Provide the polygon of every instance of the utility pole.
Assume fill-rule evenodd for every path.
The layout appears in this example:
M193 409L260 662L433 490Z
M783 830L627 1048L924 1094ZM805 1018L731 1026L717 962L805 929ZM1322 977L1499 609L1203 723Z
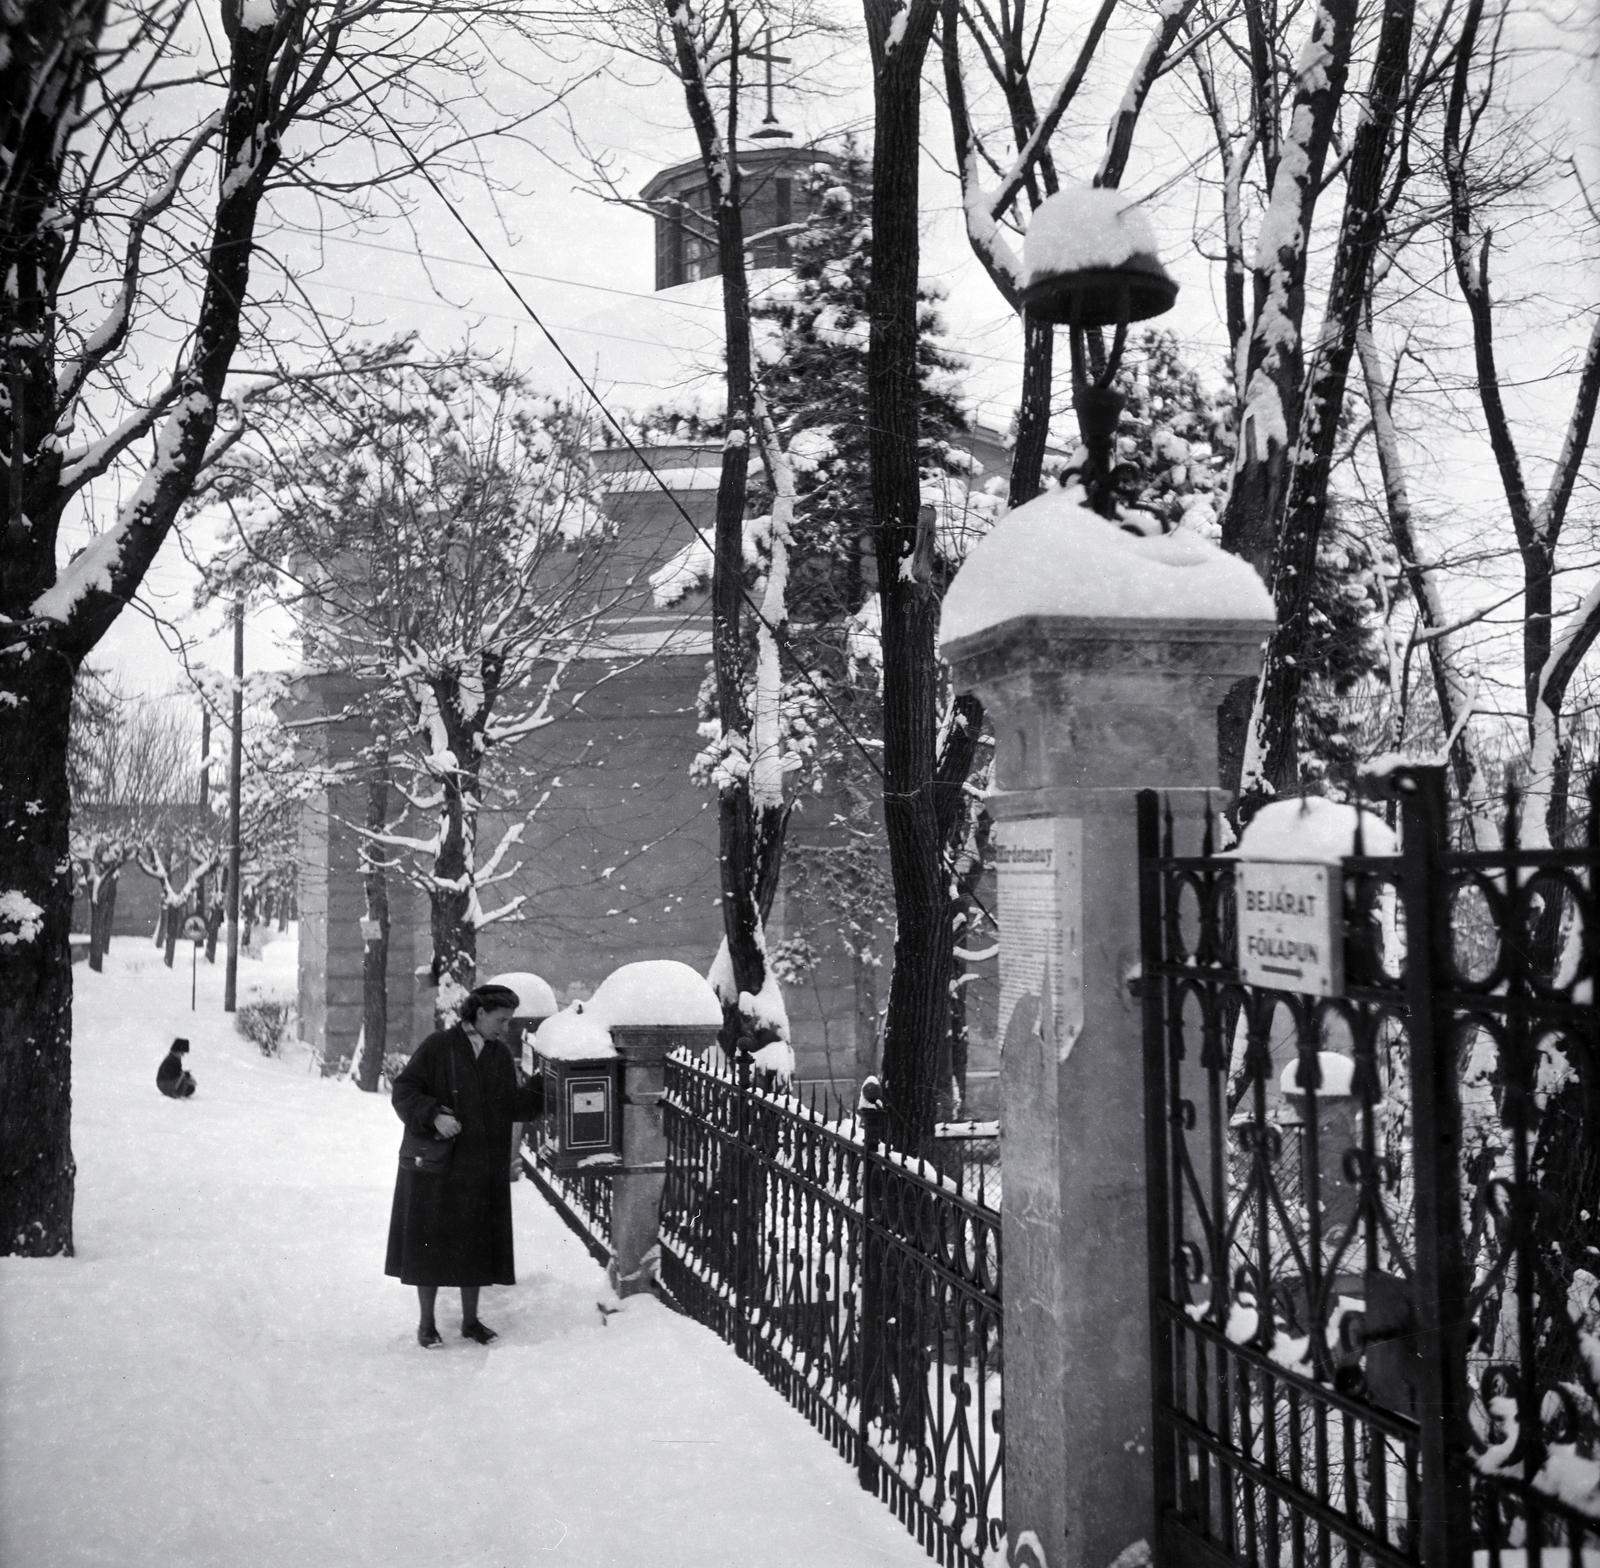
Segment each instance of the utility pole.
M240 919L242 728L243 707L242 690L244 667L244 601L242 593L236 600L233 615L234 644L232 712L231 763L229 783L229 852L227 902L227 946L224 1001L224 1012L233 1013L237 1008L237 980Z
M201 700L202 714L201 756L199 775L199 818L201 830L205 829L210 817L209 804L211 715L209 703L202 694ZM207 920L209 908L207 877L200 877L196 889L196 911L202 921Z

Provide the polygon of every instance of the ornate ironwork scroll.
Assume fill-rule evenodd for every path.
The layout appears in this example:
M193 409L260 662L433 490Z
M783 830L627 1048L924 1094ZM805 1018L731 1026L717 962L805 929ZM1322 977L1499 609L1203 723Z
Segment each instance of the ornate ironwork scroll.
M1198 855L1175 853L1173 819L1150 794L1140 798L1147 1106L1149 1121L1157 1494L1169 1562L1450 1564L1578 1560L1600 1547L1600 1042L1595 1008L1597 813L1591 808L1587 848L1519 849L1513 799L1501 849L1471 853L1451 848L1442 770L1400 768L1378 785L1401 818L1402 854L1343 861L1346 993L1321 999L1242 985L1234 951L1234 859L1216 851L1208 812Z
M1005 1561L1002 1497L1000 1214L928 1165L907 1164L881 1148L877 1117L772 1093L707 1061L676 1054L667 1064L665 1120L669 1154L661 1220L662 1282L685 1311L720 1334L822 1432L939 1562L977 1568Z

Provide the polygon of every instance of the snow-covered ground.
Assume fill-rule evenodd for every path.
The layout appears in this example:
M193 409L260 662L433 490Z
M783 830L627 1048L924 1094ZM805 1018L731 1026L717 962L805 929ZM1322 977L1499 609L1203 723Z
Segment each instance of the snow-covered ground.
M73 1260L0 1259L0 1562L9 1567L304 1568L304 1564L432 1568L542 1564L716 1568L780 1560L788 1568L924 1564L924 1553L810 1426L712 1334L643 1297L603 1322L604 1276L527 1182L513 1190L520 1284L484 1292L482 1314L502 1335L487 1351L459 1338L456 1293L441 1293L442 1354L415 1346L415 1294L381 1273L399 1125L385 1098L311 1076L303 1060L266 1060L220 1012L221 970L201 965L199 1011L190 1013L187 948L171 973L148 943L119 938L102 977L77 967L73 1142L79 1168ZM157 1062L175 1034L190 1037L197 1098L168 1102L153 1086ZM241 996L284 989L293 973L293 938L276 938L259 961L241 959Z

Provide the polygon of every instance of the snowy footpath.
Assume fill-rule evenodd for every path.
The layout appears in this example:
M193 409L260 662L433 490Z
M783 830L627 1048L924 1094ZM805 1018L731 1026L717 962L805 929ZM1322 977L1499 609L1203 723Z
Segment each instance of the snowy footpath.
M265 1059L220 1010L221 968L201 965L199 1011L190 1013L188 948L170 973L147 942L119 938L101 977L78 966L74 1061L77 1257L47 1260L0 1259L0 1562L4 1567L337 1568L442 1568L560 1564L653 1568L845 1568L926 1563L912 1539L804 1420L710 1332L643 1297L603 1320L604 1275L526 1181L513 1189L519 1285L485 1290L481 1312L502 1338L487 1350L460 1339L456 1293L441 1292L442 1353L416 1347L414 1293L381 1274L399 1126L386 1098L311 1076L302 1060ZM198 1097L174 1103L157 1094L153 1074L176 1034L190 1037ZM277 937L260 960L241 959L241 998L293 982L293 939Z

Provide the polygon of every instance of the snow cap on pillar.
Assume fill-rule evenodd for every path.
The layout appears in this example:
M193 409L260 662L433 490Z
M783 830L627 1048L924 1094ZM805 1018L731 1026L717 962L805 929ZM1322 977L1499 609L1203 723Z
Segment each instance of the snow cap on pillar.
M1398 838L1388 824L1375 813L1317 795L1269 802L1258 810L1244 829L1237 847L1232 853L1236 858L1260 861L1336 864L1351 855L1387 856L1399 853Z
M648 960L625 964L609 974L586 1005L588 1012L610 1028L647 1026L721 1028L722 1006L710 984L689 965L673 960Z
M513 1016L517 1019L542 1019L550 1017L560 1009L552 988L539 976L531 972L508 972L495 976L486 983L506 987L517 994L519 1002Z
M1226 553L1194 530L1180 528L1172 534L1147 536L1132 533L1087 508L1076 490L1055 486L1007 515L973 548L954 579L944 601L941 625L942 652L950 659L961 644L1007 623L1043 618L1102 622L1152 620L1258 625L1265 636L1274 622L1273 602L1256 571L1243 559Z

